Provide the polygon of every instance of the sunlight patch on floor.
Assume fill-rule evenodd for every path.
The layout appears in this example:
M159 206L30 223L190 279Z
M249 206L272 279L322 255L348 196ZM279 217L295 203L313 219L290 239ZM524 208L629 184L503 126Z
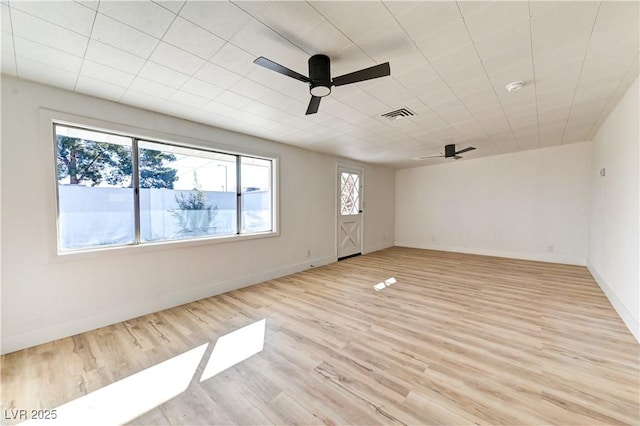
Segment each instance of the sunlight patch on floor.
M186 391L189 386L205 356L209 342L132 375L48 411L55 411L55 419L39 420L30 420L21 424L26 425L41 424L86 425L114 425L123 424L131 421ZM266 319L263 319L218 338L201 377L200 383L262 351L264 346Z
M266 318L223 336L218 339L200 380L202 382L258 353L263 350L266 322Z
M68 425L112 425L123 424L134 419L182 393L187 389L196 371L209 344L207 343L169 359L109 385L57 407L55 420L33 420L23 423L25 425L54 423Z
M393 277L390 278L373 286L373 288L377 291L383 290L385 288L397 282L395 278Z

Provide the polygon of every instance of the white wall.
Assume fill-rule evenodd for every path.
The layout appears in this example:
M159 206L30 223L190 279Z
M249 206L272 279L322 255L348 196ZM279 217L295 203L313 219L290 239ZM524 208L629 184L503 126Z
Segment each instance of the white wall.
M619 314L639 342L640 340L640 263L640 211L639 207L640 179L639 84L637 79L597 132L593 141L593 148L590 234L588 256L588 266L591 272ZM601 168L605 168L605 176L600 176Z
M202 125L53 88L2 76L2 155L1 159L2 247L2 353L9 352L81 332L304 269L334 261L336 257L336 163L338 158ZM53 142L43 128L41 107L137 129L149 136L197 141L204 146L224 145L241 151L266 153L279 156L280 235L276 237L211 244L186 244L120 249L88 254L59 257L55 255L55 178L52 151ZM395 171L381 167L359 164L364 168L366 209L364 227L365 252L391 246L394 239L393 212ZM311 249L311 257L306 257L306 249Z
M454 161L432 166L399 170L396 174L396 245L584 265L587 255L591 146L589 142L574 144L469 160Z

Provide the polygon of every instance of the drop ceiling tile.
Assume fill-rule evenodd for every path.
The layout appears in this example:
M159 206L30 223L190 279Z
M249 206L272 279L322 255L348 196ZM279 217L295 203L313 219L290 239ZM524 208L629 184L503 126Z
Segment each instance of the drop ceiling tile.
M161 42L154 51L149 60L155 63L162 65L171 69L187 75L192 75L205 64L204 60L192 54L164 42Z
M136 77L129 87L129 89L125 95L126 98L130 91L133 91L152 96L157 98L164 99L168 99L176 90L175 88L167 86L157 82L146 79L142 77Z
M305 102L288 98L288 102L286 97L283 97L282 100L278 99L268 98L264 99L260 99L261 102L266 104L270 106L273 106L283 111L288 113L292 116L298 117L302 117L308 105L308 100L305 100ZM321 121L327 117L321 116L322 118L318 119L317 122L323 122ZM287 121L287 125L289 125L290 121Z
M574 100L576 103L592 101L600 99L608 99L614 93L617 88L619 83L623 76L614 80L606 80L604 84L590 83L586 83L581 79L576 91Z
M487 6L476 10L470 11L461 3L461 8L465 23L470 32L472 40L479 40L492 34L498 32L515 23L522 22L528 22L529 18L529 2L519 1L504 1L502 2L486 2Z
M340 101L366 115L380 115L389 111L391 107L364 91L360 90L351 96L343 99Z
M395 19L382 3L372 2L354 2L324 1L322 2L310 2L311 6L330 21L348 37L352 40L356 40L384 25L393 21ZM367 16L367 19L361 19L362 16Z
M383 103L389 105L401 105L404 100L413 98L411 92L405 88L391 77L388 77L357 84L368 93L378 99Z
M574 127L567 127L564 133L562 140L562 144L574 143L579 142L585 141L588 130L583 126L578 126Z
M507 27L479 40L474 40L474 43L480 57L484 60L492 57L501 55L506 52L525 51L530 55L531 47L530 26L528 21L523 21Z
M253 55L256 57L263 56L288 68L296 71L304 75L308 75L307 68L308 54L260 22L252 18L230 41L236 46Z
M468 81L477 78L485 73L481 63L478 61L472 62L470 61L468 66L456 69L448 69L441 64L434 64L439 72L450 87L455 87L456 85L463 84Z
M172 94L169 98L169 102L176 102L182 105L188 106L192 108L201 108L212 100L210 99L187 92L182 90L178 90Z
M76 92L82 93L101 98L114 101L118 101L122 96L126 89L122 87L99 80L88 77L84 75L79 75L75 89Z
M571 36L571 40L553 35L554 34L537 37L533 34L532 45L535 63L542 62L549 62L557 64L581 62L585 55L588 45L588 35L582 33L580 37Z
M413 42L406 34L400 25L394 19L391 22L387 23L356 40L356 44L370 57L379 63L388 62L392 62L394 72L401 72L419 65L425 62L424 58L416 48Z
M162 40L174 46L182 49L204 59L209 59L226 43L218 37L190 22L178 16L164 36Z
M165 99L152 95L153 94L139 92L131 89L128 89L120 99L120 103L122 103L154 111L158 111L161 107L165 101Z
M16 59L16 63L18 72L18 77L21 78L38 82L49 85L54 85L61 88L72 91L75 85L77 77L77 73L71 72L51 66L42 62L34 61L30 59L23 58L18 55Z
M147 62L138 75L147 79L163 84L163 85L175 88L180 88L189 78L189 76L180 72L175 71L167 67L151 62Z
M118 21L156 38L161 38L167 30L175 17L175 14L160 6L148 0L140 0L136 1L124 1L120 2L112 1L101 1L97 12L108 16Z
M273 90L267 89L268 93L264 95L254 98L253 96L249 96L249 98L253 99L272 107L296 114L306 110L308 100L306 97L304 100L305 103L299 101L294 103L293 106L297 109L290 110L285 107L291 106L292 102L296 101L290 97L286 95ZM234 91L232 86L232 91Z
M308 47L306 40L314 37L313 29L325 21L324 17L306 2L241 2L236 5L242 9L254 18L270 28L302 49L307 51Z
M209 62L204 65L194 76L199 79L213 84L224 89L227 89L240 80L242 77L238 75Z
M494 96L494 90L492 85L486 74L482 74L475 77L469 79L463 82L459 82L451 86L451 90L460 98L479 93L491 93L492 96Z
M82 62L81 58L59 50L16 36L13 40L15 48L19 55L24 58L29 59L47 64L51 66L75 73L79 73Z
M85 56L85 58L94 62L110 66L117 69L134 75L137 74L145 63L145 59L139 57L123 50L111 46L96 40L90 39L88 47Z
M256 69L248 74L247 78L265 87L278 91L295 99L309 99L309 85L299 81L260 67L256 65Z
M466 46L471 46L472 41L469 36L463 20L461 18L452 21L445 27L432 33L429 37L416 43L417 46L426 57L430 60L436 59L448 53Z
M53 24L59 26L88 37L90 35L95 15L96 12L75 2L67 1L54 2L50 1L18 1L10 3L12 9L21 11L37 17Z
M511 74L518 75L519 73L524 71L523 76L518 78L514 77L516 82L518 80L526 82L525 75L532 75L533 69L533 64L531 52L529 45L517 47L510 51L505 51L498 55L487 58L482 57L482 63L484 68L489 75L496 74Z
M269 96L273 93L279 93L261 84L251 80L247 79L242 79L230 87L230 90L236 93L244 96L254 100L257 100L265 96Z
M15 53L13 45L13 37L9 34L2 31L0 34L2 45L2 51L0 63L1 67L1 72L6 75L15 76L17 75Z
M0 4L0 12L1 22L0 29L4 32L8 34L12 34L12 29L10 13L9 7L5 4L4 3Z
M87 60L82 63L81 75L97 80L98 80L112 84L125 88L129 86L135 77L134 75L122 71L111 67Z
M99 13L96 17L92 34L92 38L99 41L143 58L148 58L158 43L158 40L140 31Z
M215 98L215 102L223 105L227 105L241 110L251 103L253 99L250 99L227 90Z
M184 0L154 0L154 4L155 3L167 9L176 14L180 11L183 6L185 2Z
M562 137L564 130L564 126L559 128L541 128L540 135L540 143L541 147L548 147L560 145L562 142Z
M533 114L524 114L516 115L508 114L508 121L512 128L517 129L534 126L536 127L536 134L537 132L538 119L534 109Z
M541 2L535 1L530 2L531 8L532 34L533 32L534 42L537 37L555 34L561 38L571 38L572 33L578 38L589 36L601 2L572 1Z
M292 118L290 114L264 104L257 101L252 101L242 109L247 112L272 121L279 122L286 122Z
M86 7L95 11L98 9L99 4L99 0L74 0L74 2Z
M416 93L422 93L423 88L428 92L433 90L433 85L426 83L435 80L440 80L438 73L434 70L432 66L425 62L425 63L402 74L392 74L398 82L408 89L417 91Z
M27 14L18 10L12 9L11 16L14 35L19 36L38 43L81 57L83 56L89 39L75 32L68 30Z
M432 66L436 69L445 80L450 72L472 67L476 69L481 65L473 45L470 44L450 52L431 61Z
M461 15L455 2L450 2L445 1L441 2L417 2L417 5L396 16L396 18L403 28L415 42L419 42L428 38L436 31L444 28L453 21L460 19Z
M407 13L416 7L420 5L420 1L383 1L384 5L390 12L396 18Z
M186 3L180 12L181 16L225 40L229 40L251 19L249 15L233 3L218 1L191 1Z
M427 105L431 107L439 104L457 99L456 95L448 87L441 90L433 91L427 95L419 96L418 98Z
M332 77L338 76L350 73L358 70L377 65L377 63L373 60L358 46L354 44L349 44L347 47L339 52L331 58ZM393 73L395 68L392 68L391 72Z
M256 58L256 57L230 43L227 43L209 60L213 63L237 74L244 76L255 70L256 66L253 62Z
M286 37L290 39L303 50L310 55L315 54L325 54L331 58L337 58L338 53L352 45L352 41L347 37L336 27L326 20L322 20L319 24L315 26L307 33L294 39L290 34Z

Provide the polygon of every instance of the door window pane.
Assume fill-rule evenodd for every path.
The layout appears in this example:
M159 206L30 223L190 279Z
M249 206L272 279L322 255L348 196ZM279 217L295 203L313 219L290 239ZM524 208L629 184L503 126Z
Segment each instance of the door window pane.
M140 217L141 242L198 238L209 236L235 234L237 229L236 186L236 156L139 140Z
M340 207L341 215L352 215L359 214L360 207L359 194L360 192L359 175L354 173L341 172L341 195L340 199L341 205Z
M242 208L242 215L241 219L242 227L242 233L264 232L273 230L272 209L272 161L247 157L241 157Z
M59 125L55 125L56 153L58 189L58 210L59 246L61 251L91 248L112 245L132 244L134 240L134 223L132 173L132 139L125 137Z

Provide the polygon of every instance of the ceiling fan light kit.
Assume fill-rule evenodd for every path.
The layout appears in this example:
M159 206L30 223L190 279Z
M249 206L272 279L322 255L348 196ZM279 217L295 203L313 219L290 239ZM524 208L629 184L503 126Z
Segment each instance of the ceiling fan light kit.
M330 58L322 54L318 54L310 57L308 61L309 77L305 76L263 57L255 58L254 63L276 72L309 84L310 88L311 99L305 115L314 114L318 111L321 98L327 96L331 93L332 86L338 86L355 83L371 79L378 78L390 75L390 67L388 62L340 76L332 79L330 69Z
M323 97L329 95L331 92L332 83L330 73L330 60L328 56L319 54L310 57L308 61L310 84L310 93L312 96Z

